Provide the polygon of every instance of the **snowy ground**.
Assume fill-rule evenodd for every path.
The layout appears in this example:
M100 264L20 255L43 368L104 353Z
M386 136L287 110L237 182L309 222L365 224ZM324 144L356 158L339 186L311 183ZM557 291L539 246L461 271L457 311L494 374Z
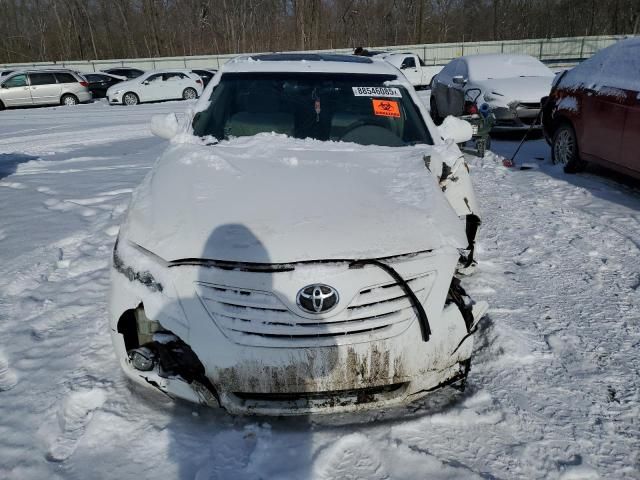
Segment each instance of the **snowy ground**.
M549 150L542 139L527 143L520 157L535 168L525 171L505 169L494 154L473 162L473 178L485 213L479 249L480 271L465 282L474 297L488 300L492 307L477 338L474 365L465 394L440 393L409 407L357 415L292 419L234 418L222 412L169 401L155 394L131 390L116 364L107 330L106 299L110 251L130 195L166 144L150 135L147 125L151 114L185 109L184 102L121 108L100 103L72 108L48 108L0 112L0 479L112 478L249 479L269 478L428 479L537 479L640 478L640 189L596 174L568 176L549 162ZM494 151L509 156L517 144L512 140L494 141Z

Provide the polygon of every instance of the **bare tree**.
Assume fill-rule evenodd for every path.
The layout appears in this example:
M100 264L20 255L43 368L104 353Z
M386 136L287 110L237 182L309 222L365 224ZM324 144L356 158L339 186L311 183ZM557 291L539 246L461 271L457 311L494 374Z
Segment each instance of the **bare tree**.
M0 0L0 63L81 59L154 57L172 55L188 55L287 50L298 50L443 42L611 34L631 34L640 32L640 0L584 0L577 9L576 0Z

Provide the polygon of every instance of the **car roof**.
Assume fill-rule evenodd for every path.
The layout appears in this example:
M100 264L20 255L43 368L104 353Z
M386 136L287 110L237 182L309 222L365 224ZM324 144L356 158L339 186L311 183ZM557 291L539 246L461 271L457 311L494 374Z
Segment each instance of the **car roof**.
M138 67L126 66L112 66L114 67L109 67L104 69L103 71L110 70L116 70L116 69L120 70L124 69L125 70L132 70L145 71L145 70Z
M121 75L117 75L102 71L95 71L93 72L76 72L83 76L92 75L98 75L119 79L127 78Z
M24 68L20 69L15 69L11 72L12 74L39 73L77 73L72 70L63 68Z
M469 64L480 64L486 61L505 60L503 61L516 60L539 60L530 55L522 54L489 53L484 54L465 55L457 58L464 60Z
M398 76L398 70L383 60L361 56L321 53L272 53L237 57L224 64L221 69L223 73L242 72L286 72L341 73L364 74L380 74Z
M172 69L152 70L144 71L144 74L153 74L172 73L185 73L187 74L192 72L192 70L190 69L185 69L175 68L177 69Z
M402 56L410 55L414 55L414 53L410 52L399 52L395 51L397 52L380 52L375 55L382 57Z

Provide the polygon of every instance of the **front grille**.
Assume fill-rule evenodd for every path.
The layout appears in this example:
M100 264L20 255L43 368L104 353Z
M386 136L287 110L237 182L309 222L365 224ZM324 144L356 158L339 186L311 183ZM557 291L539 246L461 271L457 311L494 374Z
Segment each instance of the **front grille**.
M200 282L195 283L197 294L214 321L227 337L240 344L257 346L284 347L325 346L376 340L390 337L398 334L408 327L415 317L412 305L402 288L395 281L367 287L360 290L346 308L328 318L306 318L289 309L279 297L271 292L237 288ZM407 282L419 300L424 302L431 284L431 273L409 278Z

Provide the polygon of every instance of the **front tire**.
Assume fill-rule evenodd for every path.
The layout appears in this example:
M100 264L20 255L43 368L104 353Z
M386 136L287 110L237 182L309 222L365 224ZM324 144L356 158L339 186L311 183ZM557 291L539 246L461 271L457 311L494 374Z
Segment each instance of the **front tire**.
M189 100L196 99L197 97L197 92L194 88L188 87L183 91L183 95L182 96L184 100Z
M563 165L565 173L575 173L584 169L585 163L580 160L576 135L572 126L568 123L562 123L554 133L552 143L552 162Z
M2 101L0 101L0 111L4 110L6 108Z
M124 105L130 106L134 106L138 104L139 102L139 98L135 93L131 92L128 92L123 95L123 97L122 101Z
M67 106L71 106L76 105L80 102L79 101L77 97L71 94L66 94L62 96L61 100L61 104Z

